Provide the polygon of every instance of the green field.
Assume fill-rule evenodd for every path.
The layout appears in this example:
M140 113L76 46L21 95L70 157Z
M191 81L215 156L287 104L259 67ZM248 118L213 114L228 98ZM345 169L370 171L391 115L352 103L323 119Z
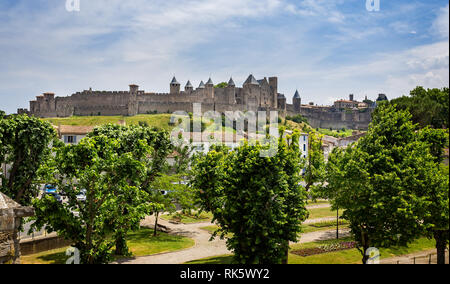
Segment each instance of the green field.
M338 213L330 208L332 207L327 207L323 208L316 208L310 209L308 210L310 214L308 218L309 219L325 218L330 217L336 217L336 213ZM339 215L341 215L342 211L341 209L339 212Z
M151 126L157 127L162 129L169 130L173 129L175 127L169 125L171 114L150 114L148 115L124 116L75 116L64 118L45 118L42 120L48 121L54 125L63 125L86 126L97 126L111 123L116 124L121 120L125 121L127 125L136 125L140 122L144 122Z
M322 134L329 136L331 136L337 138L342 138L352 136L352 134L354 130L349 129L341 130L335 130L325 129L319 128L317 131Z
M136 232L128 233L127 243L133 257L150 255L160 253L175 251L191 247L195 245L195 241L193 239L185 237L166 234L161 232L154 238L152 229L143 228ZM65 252L68 247L57 249L26 256L21 256L21 263L26 264L64 264L68 258L65 254Z
M359 251L356 249L352 249L326 253L304 257L290 253L288 263L291 264L360 264L362 257ZM428 250L435 248L435 242L426 238L422 238L413 242L407 247L395 247L384 249L385 248L380 249L381 259L393 257L418 252ZM202 259L187 262L187 264L233 264L232 255L224 255ZM294 245L290 248L295 250L303 248L310 248L332 243L337 241L335 240L329 240L325 241L321 241ZM351 241L349 238L339 240L340 242Z
M206 222L211 222L212 218L212 213L208 212L202 212L197 216L194 214L188 215L184 214L180 214L162 215L161 218L162 219L169 221L176 221L185 224L199 223Z

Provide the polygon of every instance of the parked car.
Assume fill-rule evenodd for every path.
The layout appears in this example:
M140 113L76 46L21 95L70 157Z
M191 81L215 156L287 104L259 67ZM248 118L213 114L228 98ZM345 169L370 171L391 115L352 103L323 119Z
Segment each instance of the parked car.
M56 188L58 187L50 184L46 184L44 188L44 193L48 194L53 193L57 193L58 188Z
M61 195L60 195L55 191L53 192L45 192L45 195L47 195L51 196L55 198L57 202L62 203L62 199Z
M82 189L79 194L76 195L76 200L81 202L85 202L86 200L86 191L87 193L86 189Z

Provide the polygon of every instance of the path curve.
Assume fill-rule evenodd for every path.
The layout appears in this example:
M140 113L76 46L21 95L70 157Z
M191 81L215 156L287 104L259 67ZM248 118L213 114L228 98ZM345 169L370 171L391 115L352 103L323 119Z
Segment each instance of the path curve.
M171 229L171 234L179 235L192 238L195 242L194 246L187 249L171 252L120 260L114 263L123 264L181 264L190 261L205 258L228 254L232 253L226 248L226 240L220 240L217 236L213 241L209 241L211 236L210 232L209 232L200 228L211 225L209 222L190 224L174 224L162 219L160 219L159 223ZM329 239L335 238L335 230L326 230L302 234L299 243L303 243ZM154 222L154 217L149 215L140 225L150 227ZM340 230L340 235L343 237L348 235L348 230Z

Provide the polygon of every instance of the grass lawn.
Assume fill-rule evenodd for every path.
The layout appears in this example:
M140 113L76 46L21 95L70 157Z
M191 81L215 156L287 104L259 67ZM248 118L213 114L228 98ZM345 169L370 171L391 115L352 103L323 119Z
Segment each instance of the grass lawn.
M195 244L194 240L186 237L171 235L165 233L159 232L157 237L153 237L153 229L142 228L139 231L130 233L128 235L127 243L130 250L135 257L167 252L179 250L191 247ZM64 264L68 258L65 254L67 247L64 248L47 251L36 254L24 256L21 257L21 263L26 264Z
M354 249L346 250L315 255L304 257L290 253L288 263L291 264L360 264L362 257L358 250ZM429 240L426 238L420 238L407 247L394 247L386 249L380 248L381 258L387 258L418 252L435 248L435 244L434 240ZM232 255L222 255L219 256L196 260L185 263L187 264L232 264ZM318 246L335 242L335 240L323 241L293 245L291 248L294 249L306 248ZM350 241L351 239L347 238L346 239L342 239L339 241Z
M325 200L316 200L314 203L312 200L308 200L307 202L307 206L321 205L325 204L329 204L329 201Z
M336 229L336 221L333 221L329 222L321 222L319 223L302 225L302 233L307 233L319 231L330 230ZM339 229L348 228L348 224L345 222L340 221L339 225Z
M359 251L356 249L352 249L327 253L304 257L289 253L289 264L360 264L362 257ZM412 243L407 247L400 247L382 248L380 249L381 259L387 258L418 252L435 248L435 242L426 238L421 238ZM317 246L329 243L335 242L335 240L329 240L328 241L312 242L314 243L297 244L290 247L293 249L297 249ZM340 241L351 241L351 239L347 238Z
M50 122L55 125L62 124L60 125L92 126L96 126L110 123L117 124L119 120L125 120L127 125L137 125L140 121L148 123L149 126L154 126L162 129L169 130L173 129L174 126L169 125L171 114L140 114L142 115L131 116L133 117L125 116L75 116L63 118L48 118L42 119Z
M345 129L345 131L339 130L335 130L325 129L319 128L318 131L319 133L330 136L338 138L347 137L352 136L353 130L349 129Z
M332 230L336 228L336 223L335 221L333 222L322 222L317 224L312 224L302 225L302 232L300 235L301 237L301 234L319 231L330 230ZM212 234L216 229L217 231L218 226L214 225L210 225L210 226L201 227L200 229L206 230ZM346 228L349 226L346 224L340 224L339 229ZM323 223L323 226L314 226L316 225L321 224ZM227 236L231 235L231 233L227 235Z
M211 222L212 218L212 213L208 212L202 212L198 217L194 215L190 215L180 214L182 215L176 214L166 215L162 215L161 218L168 221L175 221L180 222L184 224L189 224L207 222ZM180 220L179 216L180 217L182 218Z
M328 207L326 208L318 208L310 209L308 210L310 214L308 218L309 219L313 219L331 217L336 217L336 211L330 209L332 208ZM340 211L340 216L342 211Z

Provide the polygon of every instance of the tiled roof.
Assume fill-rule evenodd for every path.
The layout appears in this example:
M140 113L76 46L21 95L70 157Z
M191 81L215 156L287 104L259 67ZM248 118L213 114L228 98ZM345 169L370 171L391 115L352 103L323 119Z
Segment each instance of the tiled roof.
M85 135L93 131L94 127L95 126L80 126L64 125L60 125L58 128L60 134L64 135L66 134Z

